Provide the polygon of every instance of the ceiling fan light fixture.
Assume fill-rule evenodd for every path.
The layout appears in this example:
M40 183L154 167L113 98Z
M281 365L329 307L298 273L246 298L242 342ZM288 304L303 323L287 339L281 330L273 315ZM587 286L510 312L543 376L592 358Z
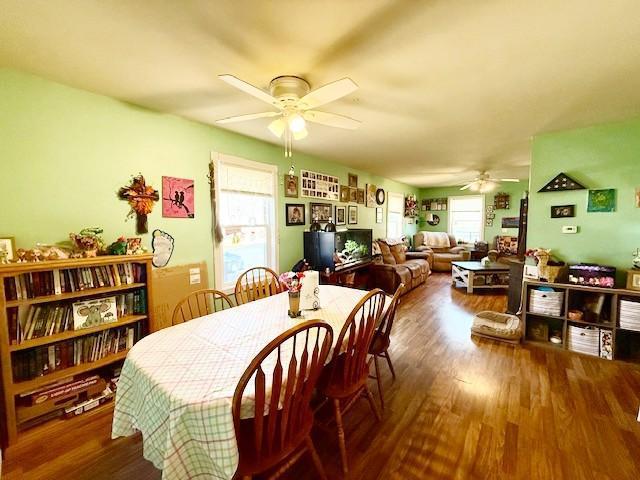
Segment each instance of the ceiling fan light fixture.
M286 127L286 123L285 122L282 118L278 118L270 123L268 126L268 128L271 132L274 135L278 138L281 138L284 132Z
M289 117L288 122L289 120L289 127L294 134L301 132L305 129L306 123L303 117L300 114L296 113Z
M302 129L302 130L295 132L297 131L292 131L293 138L296 140L300 140L306 138L308 134L308 130L305 128Z

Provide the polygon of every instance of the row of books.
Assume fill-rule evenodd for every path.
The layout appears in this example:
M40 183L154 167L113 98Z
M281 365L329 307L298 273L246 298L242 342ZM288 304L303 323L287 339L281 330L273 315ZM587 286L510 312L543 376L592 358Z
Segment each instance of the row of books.
M103 287L111 287L141 282L145 282L145 265L137 263L123 263L106 265L65 269L57 269L39 272L30 272L5 278L5 288L7 300L19 300L35 298L40 296L55 295Z
M85 363L90 363L131 348L141 335L141 327L139 323L132 326L107 330L96 334L72 340L65 341L43 347L39 347L14 353L13 370L14 381L18 382L30 380L40 376L44 376L53 372Z
M12 344L18 344L28 340L56 334L68 331L79 330L85 327L84 317L78 314L85 302L60 302L17 307L8 310L10 340ZM106 298L92 300L96 302L105 302L109 301L115 303L115 309L116 315L111 316L110 321L115 322L119 318L129 315L146 315L146 292L144 288ZM103 323L108 323L105 318Z

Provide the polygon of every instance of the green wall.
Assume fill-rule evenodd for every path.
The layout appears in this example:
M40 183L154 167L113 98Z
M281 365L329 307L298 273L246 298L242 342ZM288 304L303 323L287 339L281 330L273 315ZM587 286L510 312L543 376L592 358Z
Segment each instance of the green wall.
M501 192L509 193L511 197L510 202L510 208L506 210L496 210L494 219L491 227L485 225L484 236L484 240L492 244L497 235L510 235L517 236L518 229L502 229L501 222L503 217L518 217L520 200L528 188L528 179L521 179L519 183L503 183L495 191L484 194L485 200L485 206L494 204L494 197L496 193ZM448 211L425 212L421 210L420 219L419 230L432 231L448 231ZM449 187L433 187L420 189L420 206L423 199L430 199L456 196L475 195L479 193L467 190L461 191L459 186L453 186ZM431 226L424 220L427 213L436 213L440 218L440 223L435 226Z
M216 151L278 166L279 178L280 270L286 270L302 256L302 233L309 225L308 207L306 227L285 227L284 204L309 201L284 198L283 174L288 171L292 160L285 160L281 147L171 115L151 111L107 97L72 88L14 70L0 69L0 188L6 201L0 211L0 235L14 235L18 247L31 248L36 242L53 243L67 239L69 232L77 232L84 227L103 226L105 240L112 241L120 235L135 236L135 221L124 222L129 209L126 202L117 199L116 191L138 173L145 175L148 183L160 190L162 175L195 178L195 219L162 218L159 202L149 217L149 231L159 227L175 237L175 249L170 265L206 260L213 279L213 246L210 234L211 220L207 176L210 151ZM358 174L360 187L372 182L388 191L418 194L418 189L315 157L296 153L294 144L293 164L297 167L337 175L345 185L349 171ZM385 236L386 224L375 224L375 209L359 205L359 228L374 228L374 238ZM414 233L415 225L405 225L407 234ZM144 244L150 248L150 235L144 235Z
M589 262L616 266L619 270L619 279L624 277L622 270L630 269L632 253L640 246L640 209L635 206L635 189L640 186L640 118L635 120L537 136L533 143L531 175L531 193L528 239L528 246L551 248L554 255L570 263ZM588 190L545 193L536 192L560 172L564 172L585 186L592 189L613 188L617 190L617 207L614 213L587 213ZM576 204L576 218L550 219L550 206ZM560 229L564 225L575 225L579 227L579 234L563 234Z

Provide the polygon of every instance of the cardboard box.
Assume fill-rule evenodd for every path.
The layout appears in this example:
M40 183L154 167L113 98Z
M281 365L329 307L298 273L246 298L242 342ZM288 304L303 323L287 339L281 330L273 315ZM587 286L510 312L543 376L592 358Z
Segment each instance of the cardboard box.
M172 326L172 315L177 304L190 293L194 291L209 288L206 262L205 262L153 269L153 315L150 327L151 332Z

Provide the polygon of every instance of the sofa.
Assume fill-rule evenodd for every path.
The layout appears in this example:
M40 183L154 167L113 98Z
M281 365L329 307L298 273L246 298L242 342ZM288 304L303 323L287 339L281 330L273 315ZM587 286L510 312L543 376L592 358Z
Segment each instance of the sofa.
M404 294L424 283L431 272L431 267L434 255L430 252L408 252L405 243L401 240L380 239L373 242L375 258L371 270L371 288L382 288L387 294L393 294L402 282L405 286Z
M448 240L438 245L429 243L427 232L418 232L413 237L414 250L417 252L431 252L433 258L432 265L432 271L441 272L446 272L451 271L451 263L454 261L469 261L471 253L464 247L458 246L455 237L450 234L446 234Z

